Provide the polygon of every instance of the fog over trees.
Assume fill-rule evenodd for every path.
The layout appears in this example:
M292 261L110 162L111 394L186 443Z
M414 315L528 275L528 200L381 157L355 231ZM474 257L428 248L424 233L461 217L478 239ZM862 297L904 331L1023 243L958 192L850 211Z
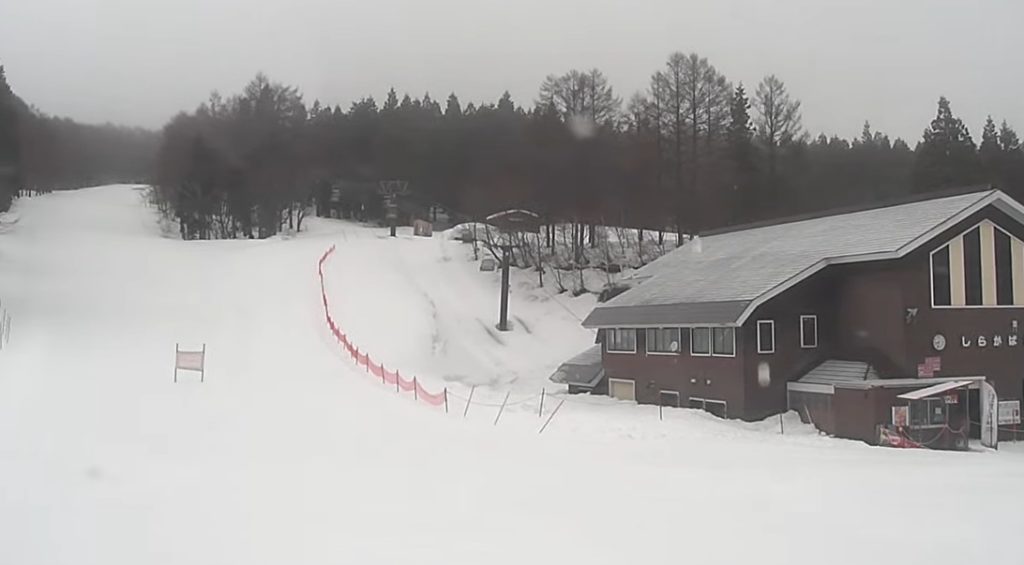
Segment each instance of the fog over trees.
M302 98L300 86L282 84L260 74L233 96L214 94L196 109L177 115L158 133L107 125L91 126L46 116L17 98L0 73L0 187L6 203L20 189L58 189L119 181L152 182L156 204L179 220L183 238L268 237L285 228L300 229L304 215L315 203L322 210L333 186L371 186L388 178L408 181L411 202L424 209L437 204L464 218L477 218L511 207L535 210L547 221L581 225L601 224L695 233L726 226L960 186L993 183L1017 198L1024 198L1024 153L1012 125L992 116L980 129L980 144L976 144L967 126L955 116L951 102L937 93L936 117L916 140L891 139L866 123L856 140L809 132L803 128L799 93L788 90L783 78L769 73L756 85L735 84L698 53L672 53L642 92L620 93L600 69L570 69L546 76L531 101L513 101L507 92L492 102L462 101L456 93L404 94L392 88L380 101L369 95L344 108Z

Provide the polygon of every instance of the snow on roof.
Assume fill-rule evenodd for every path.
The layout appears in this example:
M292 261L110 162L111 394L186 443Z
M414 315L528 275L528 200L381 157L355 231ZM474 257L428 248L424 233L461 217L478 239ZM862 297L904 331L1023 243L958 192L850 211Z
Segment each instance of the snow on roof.
M717 303L731 305L728 324L741 324L758 305L830 264L900 257L969 215L992 203L1017 219L1024 221L1024 207L997 190L989 189L908 203L712 234L699 238L700 244L688 243L637 271L638 284L593 311L583 323L589 327L646 324L644 311L652 306ZM722 323L722 313L712 307L716 320L703 320L706 309L682 311L670 320L657 320L661 324ZM734 308L739 303L745 303L741 309Z
M550 378L551 382L580 386L586 388L590 388L596 385L604 375L601 356L601 345L593 345L562 364Z
M899 395L897 398L909 400L916 400L955 389L970 385L973 381L965 380L947 382L937 384Z

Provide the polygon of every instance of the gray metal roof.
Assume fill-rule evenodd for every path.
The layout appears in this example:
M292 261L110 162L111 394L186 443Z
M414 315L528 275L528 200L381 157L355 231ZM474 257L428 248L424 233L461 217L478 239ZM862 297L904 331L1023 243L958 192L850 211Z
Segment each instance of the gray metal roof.
M1024 221L1024 207L997 190L985 190L904 204L763 226L699 237L639 270L634 274L635 286L595 309L583 323L587 327L635 326L658 324L688 325L703 324L741 324L758 305L830 264L896 258L916 248L934 236L991 203L1018 220ZM665 313L655 313L656 307L665 307Z
M686 325L685 320L695 320L704 325L730 325L739 317L749 304L748 300L741 301L704 302L663 305L659 304L594 308L582 324L588 327L605 327L618 325L623 318L628 318L630 327L662 327L668 325Z
M593 388L601 379L604 375L601 353L601 345L594 345L585 350L562 364L550 378L553 382L577 386L584 388Z

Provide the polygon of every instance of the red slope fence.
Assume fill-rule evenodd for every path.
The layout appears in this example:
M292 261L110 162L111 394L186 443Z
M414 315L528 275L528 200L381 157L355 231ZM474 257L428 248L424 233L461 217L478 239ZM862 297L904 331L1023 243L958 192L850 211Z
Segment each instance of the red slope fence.
M320 258L318 262L318 271L323 309L326 324L337 342L345 352L357 365L365 368L367 373L380 380L383 384L395 387L396 392L411 392L416 400L421 401L433 406L444 406L448 411L448 391L446 387L439 392L431 392L424 387L415 376L409 379L400 374L398 370L390 371L381 363L375 361L368 352L360 350L340 328L331 315L326 291L324 271L324 264L337 248L333 244Z

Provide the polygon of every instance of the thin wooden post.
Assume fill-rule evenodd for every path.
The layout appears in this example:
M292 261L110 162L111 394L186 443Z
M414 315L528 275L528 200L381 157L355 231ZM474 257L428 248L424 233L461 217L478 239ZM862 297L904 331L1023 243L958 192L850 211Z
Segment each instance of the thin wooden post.
M385 373L385 369L382 363L381 365L381 374L382 384L386 384ZM397 375L397 370L396 372L396 377Z
M660 401L658 406L659 410L659 420L663 420L663 405Z
M204 342L202 350L202 356L201 379L201 383L203 383L205 378L205 357L206 345Z
M469 408L471 404L474 392L475 392L476 385L472 385L471 391L467 400L466 406L464 412L464 418L467 416Z
M538 417L542 417L545 397L546 389L542 388L542 392L540 401L540 405L538 415Z
M505 406L510 395L510 391L507 391L506 395L500 407L494 422L495 426L498 422Z
M400 393L400 380L401 382L400 372L396 370L395 374L396 376L396 393Z
M414 396L414 400L418 400L418 385L417 387L418 382L416 377L414 375L413 379L414 389L413 388Z
M549 416L538 432L538 434L542 433L546 428L555 415L559 410L566 400L563 398Z
M447 414L449 413L448 394L447 388L446 386L443 390L444 397L445 413Z
M784 426L783 415L781 412L779 415L780 428L780 432L783 436L784 434Z

